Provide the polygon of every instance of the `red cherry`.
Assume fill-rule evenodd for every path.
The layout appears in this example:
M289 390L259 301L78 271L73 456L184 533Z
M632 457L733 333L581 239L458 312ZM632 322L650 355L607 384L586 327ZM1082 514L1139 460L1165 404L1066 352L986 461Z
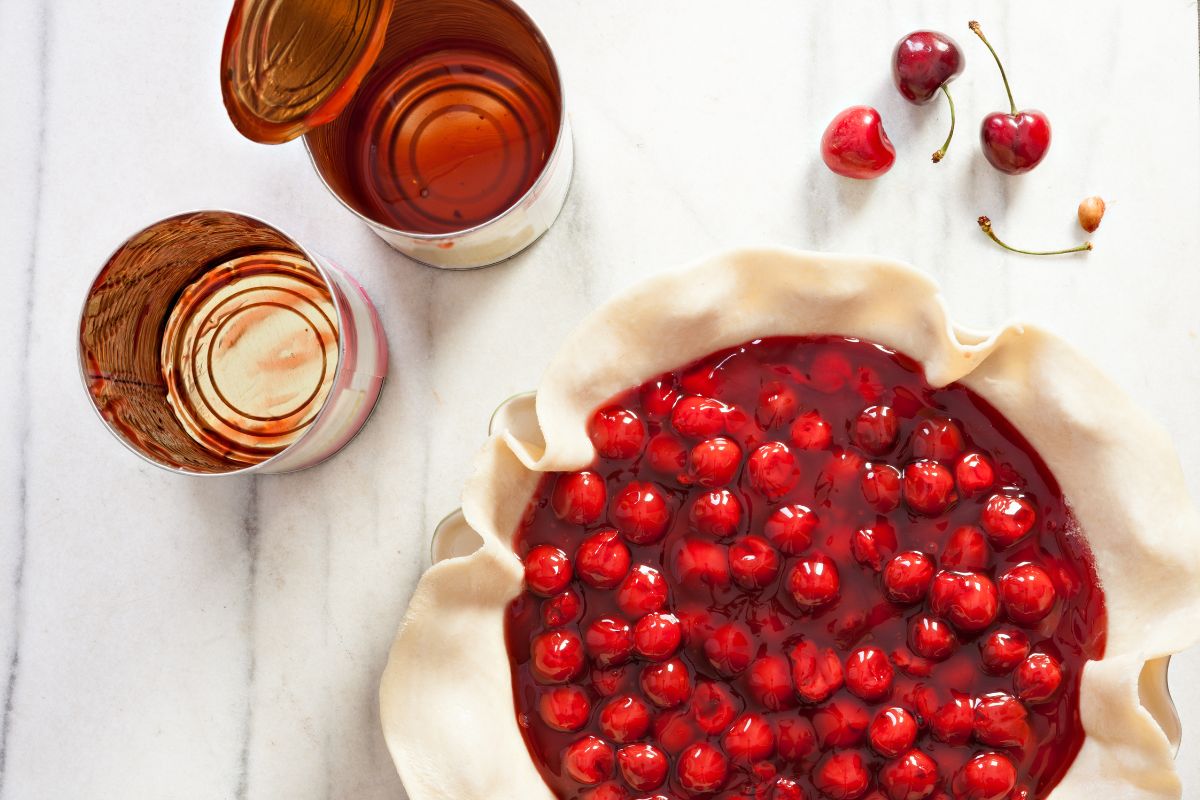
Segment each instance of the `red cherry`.
M756 420L764 430L792 423L799 410L799 401L795 392L788 384L782 381L769 381L760 390L756 415Z
M584 640L587 650L595 664L601 667L617 666L631 660L634 648L633 634L629 622L611 617L601 617L590 623L584 635Z
M668 416L681 395L675 387L671 376L667 375L649 382L641 392L641 403L642 409L648 418L657 420Z
M832 649L823 648L808 640L802 640L794 646L789 654L792 665L792 677L796 692L802 699L810 703L821 703L829 698L844 685L844 669L838 656Z
M801 786L795 781L789 778L781 777L777 778L768 795L769 800L809 800L809 796Z
M881 518L877 523L859 530L852 535L851 547L855 560L877 572L881 571L885 562L890 559L898 546L896 531L891 523Z
M567 554L558 548L550 545L540 545L531 549L525 559L524 569L526 586L534 593L544 597L550 597L563 591L569 585L572 578L572 566Z
M912 551L899 554L892 558L884 568L882 578L886 596L891 602L908 605L920 602L928 592L933 580L935 569L933 561L923 553Z
M1051 128L1048 118L1043 112L1035 110L1024 110L1011 113L994 112L986 116L981 127L980 137L984 154L990 164L999 171L1012 175L1022 174L1031 170L1043 160L1049 147L1051 139Z
M859 179L872 179L881 176L891 168L895 160L895 150L883 127L879 112L868 106L854 106L839 113L825 130L821 143L821 154L826 165L835 173L845 177Z
M721 489L706 492L698 496L690 508L689 518L693 526L698 532L717 538L728 538L736 535L739 529L743 512L742 505L738 498L727 490Z
M995 470L990 460L985 456L979 453L970 453L963 456L958 462L956 468L956 480L960 491L969 496L985 491L993 486L995 481Z
M615 497L611 513L611 519L616 528L633 544L652 544L662 538L670 523L671 511L663 491L655 483L634 481L626 485Z
M672 755L677 755L686 747L701 738L685 709L684 708L663 711L654 718L651 731L651 738L657 742L665 751Z
M1048 654L1036 653L1029 656L1018 666L1014 678L1014 684L1017 696L1028 703L1039 704L1047 702L1056 696L1063 682L1063 670L1058 660Z
M777 576L780 568L780 561L778 555L767 540L757 536L745 536L729 547L729 564L733 579L741 587L749 591L761 589L772 583Z
M971 737L974 727L974 711L971 697L952 691L953 698L949 702L928 714L922 712L927 718L932 735L935 739L949 745L956 746L964 745Z
M600 711L598 723L601 731L606 737L618 743L627 743L642 738L649 731L651 720L651 709L642 699L628 695L611 698Z
M591 685L597 694L603 697L610 697L614 695L625 685L628 670L626 666L605 668L595 668L591 671L590 678Z
M685 472L688 455L688 447L676 437L666 433L660 433L651 438L646 448L646 460L653 469L673 479L677 479Z
M540 698L538 708L540 717L550 727L558 731L569 732L578 731L587 724L591 710L591 705L586 692L577 686L555 686L545 691Z
M868 733L868 738L872 748L883 757L895 758L912 748L918 735L918 724L910 713L902 708L894 707L881 710L875 717L870 726Z
M977 571L986 569L990 561L990 549L982 531L974 526L960 526L951 534L940 560L943 567L954 570L969 571Z
M812 719L820 747L824 750L855 747L864 742L871 718L870 714L862 704L853 700L842 699L834 701L817 709L813 715Z
M942 571L938 573L934 580L931 605L934 613L948 620L959 630L970 633L977 633L989 627L995 620L999 611L999 597L996 587L988 577L980 573Z
M683 641L687 646L696 647L702 647L705 640L711 636L717 625L714 621L713 616L710 612L698 606L684 607L674 610L680 620L683 631Z
M832 444L832 428L817 411L807 411L795 420L791 428L790 439L793 446L801 450L825 450Z
M676 658L659 664L652 664L644 668L641 674L640 682L643 692L650 701L661 708L674 708L684 703L691 694L691 677L687 667L680 659Z
M710 735L718 734L727 729L735 717L734 701L728 690L722 685L702 680L697 686L693 694L690 709L691 716L702 731Z
M829 461L822 470L816 483L818 492L827 492L832 488L844 489L854 480L858 479L865 464L864 459L854 451L834 448Z
M603 513L607 496L604 481L594 472L585 471L574 473L563 473L557 478L551 500L551 504L556 515L564 521L579 525L589 525L598 521Z
M598 452L602 457L610 459L630 459L639 454L646 437L645 427L634 412L620 407L611 406L595 412L589 427L589 435Z
M769 711L779 711L794 705L794 691L791 674L791 668L787 659L778 655L767 655L754 660L747 673L747 687L752 697L761 705Z
M1039 566L1025 562L1013 568L1003 575L999 582L1001 598L1009 618L1018 624L1033 625L1044 619L1053 609L1056 599L1056 591L1050 576Z
M876 456L885 454L894 447L899 431L899 421L893 409L885 405L873 405L863 410L853 423L852 431L854 442L869 453Z
M909 628L908 643L911 650L921 657L935 661L942 661L950 657L957 647L957 637L946 623L935 617L927 615L921 615L913 618Z
M584 792L581 796L582 800L629 800L629 794L621 785L612 782L602 784Z
M931 757L919 750L911 750L903 756L886 764L879 772L880 784L891 800L925 800L933 795L941 778L937 764Z
M567 773L577 782L586 785L595 785L607 779L612 773L615 760L612 745L597 737L588 735L569 745L563 753L562 764Z
M1003 675L1012 672L1029 655L1030 645L1028 637L1017 629L998 629L980 641L981 661L985 671L995 675Z
M984 695L978 701L975 708L975 737L984 744L993 747L1023 747L1031 736L1027 709L1016 698L1001 692Z
M728 551L724 546L707 539L688 537L678 541L673 549L673 575L681 585L694 589L716 589L727 587L730 582L730 573Z
M771 501L778 500L789 492L796 486L800 475L796 460L786 445L780 442L770 442L759 447L752 453L748 461L747 468L751 487Z
M739 623L728 623L717 628L703 644L704 653L710 664L721 674L727 677L738 675L748 667L752 658L753 643L748 630Z
M770 757L775 751L775 736L770 724L762 715L752 713L744 715L735 721L722 739L722 746L734 763L750 764Z
M998 753L991 752L978 755L965 764L954 777L953 790L956 800L1008 800L1016 785L1016 768L1007 757Z
M817 747L815 730L811 722L805 717L781 717L777 722L778 733L777 740L777 749L779 757L788 761L794 762L802 760L814 752Z
M596 589L612 589L619 585L627 574L631 564L631 554L615 529L610 528L599 531L582 541L576 553L576 572L583 583Z
M965 446L962 432L956 423L944 417L935 417L922 420L916 427L910 440L912 457L918 459L928 459L943 462L953 461L961 454Z
M685 791L698 795L717 791L725 784L728 772L728 762L725 756L716 748L704 742L692 745L680 755L676 767L676 773L680 784Z
M914 654L910 649L898 648L891 652L890 659L901 672L911 677L926 678L933 674L934 662L926 658Z
M583 610L582 600L576 591L569 589L544 601L542 605L542 614L545 625L550 628L560 627L579 620Z
M616 755L622 775L627 783L636 791L651 791L662 785L666 778L669 766L666 754L651 744L631 744L620 749Z
M981 516L981 525L994 545L1001 548L1009 547L1022 539L1032 530L1037 518L1036 512L1031 504L1023 498L995 494L988 499Z
M626 616L632 619L639 619L646 614L660 610L666 604L668 593L667 585L661 574L653 567L638 564L632 569L617 589L616 597L617 605Z
M799 555L811 545L813 533L820 520L809 507L799 504L778 507L768 518L763 528L766 538L785 555Z
M817 789L832 800L857 800L865 795L870 785L870 777L861 754L854 751L848 751L831 754L818 766L813 775L813 782Z
M846 686L850 692L868 702L878 702L890 694L894 678L894 671L886 653L873 645L858 648L849 655L846 666Z
M730 408L719 400L702 397L690 396L682 399L676 403L671 413L671 424L677 432L684 436L700 439L713 437L725 430L725 416Z
M823 553L815 553L800 559L792 569L788 577L788 590L795 602L803 608L814 609L830 604L837 599L840 591L840 577L835 562Z
M898 42L893 55L893 77L898 90L909 102L920 105L930 102L940 89L962 72L964 66L961 51L955 41L947 35L935 31L921 30L909 34Z
M853 377L853 368L847 356L835 349L821 349L812 359L808 375L808 383L818 391L828 394L842 390Z
M904 470L904 497L909 507L918 513L928 516L934 516L942 513L957 499L955 489L953 474L943 465L934 461L922 460L909 463Z
M722 437L716 437L703 441L691 449L689 456L689 475L695 483L707 487L719 487L729 484L736 475L741 463L741 450L732 440Z
M860 478L860 485L864 498L871 507L881 513L886 513L894 509L899 505L901 497L901 473L897 468L886 464L868 463Z
M682 638L682 626L678 618L669 613L655 612L645 615L636 625L634 631L635 649L640 656L650 661L662 661L673 655L679 648Z
M538 635L531 642L532 669L538 681L545 684L567 683L577 677L583 672L585 664L583 642L575 632L559 629Z

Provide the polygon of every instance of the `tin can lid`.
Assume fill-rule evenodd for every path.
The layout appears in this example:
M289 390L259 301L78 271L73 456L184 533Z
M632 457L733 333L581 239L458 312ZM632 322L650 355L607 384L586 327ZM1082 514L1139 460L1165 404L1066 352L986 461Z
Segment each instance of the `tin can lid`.
M284 143L334 119L344 110L381 51L395 0L235 0L223 45L221 82L224 102L232 122L243 135L257 142Z

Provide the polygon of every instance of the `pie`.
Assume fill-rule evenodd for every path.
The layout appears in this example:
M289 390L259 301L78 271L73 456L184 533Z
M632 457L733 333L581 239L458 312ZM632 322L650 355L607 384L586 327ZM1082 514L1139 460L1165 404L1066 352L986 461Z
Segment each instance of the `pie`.
M987 335L953 325L931 281L901 264L776 250L739 251L642 284L585 320L551 365L531 407L489 440L464 491L463 512L482 544L472 554L436 563L423 577L393 648L380 693L386 739L411 798L819 800L1037 800L1179 798L1164 683L1152 679L1164 658L1192 644L1200 631L1200 525L1168 438L1071 348L1039 329L1014 325Z

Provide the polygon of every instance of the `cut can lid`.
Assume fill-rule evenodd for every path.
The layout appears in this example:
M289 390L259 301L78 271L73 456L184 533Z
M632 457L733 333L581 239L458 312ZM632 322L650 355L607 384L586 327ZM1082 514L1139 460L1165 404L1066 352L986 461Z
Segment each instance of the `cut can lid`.
M221 79L223 99L231 120L241 133L254 141L274 144L288 141L331 121L343 112L381 51L395 0L235 0L223 46Z

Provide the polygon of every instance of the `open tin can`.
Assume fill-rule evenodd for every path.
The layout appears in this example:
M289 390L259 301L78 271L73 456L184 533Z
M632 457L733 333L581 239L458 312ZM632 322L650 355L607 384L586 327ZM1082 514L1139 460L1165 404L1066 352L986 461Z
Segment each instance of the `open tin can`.
M113 434L131 450L154 465L177 473L203 476L302 470L335 454L357 433L373 410L387 371L387 345L381 322L365 291L347 274L266 222L229 211L195 211L159 221L132 236L113 253L88 290L79 326L79 359L83 382L93 406Z
M238 130L256 142L279 143L302 136L316 170L330 191L396 250L433 267L460 269L488 266L520 252L548 229L565 203L573 167L573 147L558 67L545 37L523 10L509 0L236 0L226 34L222 58L222 90L227 111Z

